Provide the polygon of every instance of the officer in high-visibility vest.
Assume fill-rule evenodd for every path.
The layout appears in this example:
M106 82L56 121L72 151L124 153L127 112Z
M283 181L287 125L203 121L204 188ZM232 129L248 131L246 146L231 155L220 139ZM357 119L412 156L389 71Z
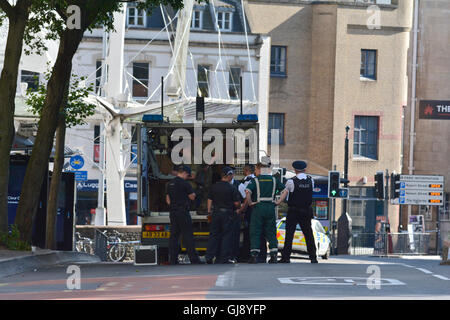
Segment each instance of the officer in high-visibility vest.
M287 193L284 186L279 180L272 176L270 157L262 157L261 162L256 165L255 170L256 177L250 182L246 189L246 205L253 206L250 228L251 256L249 263L257 263L257 257L260 251L260 245L261 235L263 232L269 244L270 254L269 263L277 263L278 243L276 235L276 229L275 196L278 192Z

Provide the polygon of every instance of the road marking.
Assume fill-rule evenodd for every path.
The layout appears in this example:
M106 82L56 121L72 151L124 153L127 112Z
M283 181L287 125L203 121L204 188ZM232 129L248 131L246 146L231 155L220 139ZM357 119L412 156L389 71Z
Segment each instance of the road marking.
M286 278L278 278L279 282L283 284L288 284L311 285L327 285L325 286L334 285L343 285L352 286L356 285L361 286L367 286L367 282L368 278L362 277L288 277ZM394 286L395 285L404 285L406 284L396 279L389 279L385 278L383 279L379 279L379 284L382 285Z
M415 268L418 270L423 272L424 273L428 274L432 274L432 272L426 269L422 268Z
M222 275L219 275L216 281L216 283L215 285L219 287L233 287L234 285L236 273L236 269L234 267L233 270L227 272Z
M433 276L442 280L448 280L446 281L450 280L450 279L440 275L435 275L437 274L433 275Z

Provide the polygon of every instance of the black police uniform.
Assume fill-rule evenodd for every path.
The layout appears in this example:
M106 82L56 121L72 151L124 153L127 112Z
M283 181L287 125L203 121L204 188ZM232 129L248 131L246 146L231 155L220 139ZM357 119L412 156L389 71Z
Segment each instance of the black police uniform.
M311 219L313 218L313 214L311 204L312 204L313 184L311 176L307 176L307 179L300 180L297 176L292 179L294 186L294 191L289 193L288 205L289 207L286 219L286 236L283 250L282 251L282 258L279 262L287 262L289 261L292 248L292 243L297 224L299 224L305 238L309 256L312 262L316 262L316 249L314 237L311 225Z
M235 214L233 219L232 230L231 251L231 256L233 260L237 260L237 259L239 255L240 233L241 229L241 222L242 220L241 215ZM244 200L239 192L239 188L240 182L236 181L238 180L233 180L232 184L231 184L238 192L239 198L239 202L242 202Z
M183 244L185 245L191 264L200 263L200 260L195 249L192 224L192 220L189 212L190 200L188 196L194 192L190 183L180 177L176 177L169 182L167 186L167 193L170 198L170 220L171 226L169 244L169 260L170 264L178 264L179 242L180 234L183 238Z
M229 183L225 181L219 181L212 186L209 193L208 198L213 201L213 206L212 219L210 227L210 233L206 255L207 262L212 262L213 258L216 257L216 263L226 263L230 261L232 257L232 248L233 224L235 221L235 208L234 203L240 201L240 195L237 189L235 188Z

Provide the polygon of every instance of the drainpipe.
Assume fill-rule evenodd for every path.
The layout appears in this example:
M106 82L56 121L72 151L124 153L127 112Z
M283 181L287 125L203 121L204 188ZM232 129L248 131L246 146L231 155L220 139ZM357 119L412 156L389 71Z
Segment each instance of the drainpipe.
M416 98L417 72L418 50L418 30L419 14L419 10L420 0L415 0L414 6L413 39L413 60L412 65L411 100L410 104L411 108L410 133L409 158L409 173L411 176L414 172L414 143L416 133L415 132L415 120ZM411 205L408 205L408 223L411 213Z

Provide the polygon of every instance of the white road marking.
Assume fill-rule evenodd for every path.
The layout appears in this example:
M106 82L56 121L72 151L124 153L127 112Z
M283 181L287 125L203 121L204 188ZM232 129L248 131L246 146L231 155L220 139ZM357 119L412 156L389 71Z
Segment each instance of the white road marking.
M325 286L334 285L350 285L367 286L367 278L363 277L289 277L285 278L278 278L278 281L283 284L313 285L327 285ZM388 286L397 285L404 285L406 284L396 279L390 279L384 278L379 280L379 285L390 285Z
M433 275L433 276L442 280L444 280L449 281L450 279L445 277L446 276L436 275L437 274Z
M432 274L432 272L426 269L422 268L415 268L418 270L423 272L424 273L428 274Z
M215 285L219 287L233 287L235 282L236 270L234 267L233 270L229 271L222 275L219 275L216 281L216 283Z

